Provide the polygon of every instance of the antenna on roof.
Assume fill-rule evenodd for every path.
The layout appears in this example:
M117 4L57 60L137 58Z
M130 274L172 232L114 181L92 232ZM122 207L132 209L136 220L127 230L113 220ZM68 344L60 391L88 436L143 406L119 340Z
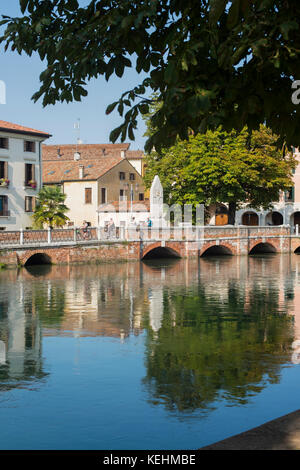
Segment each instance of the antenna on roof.
M82 144L82 142L80 138L81 125L80 124L80 118L78 118L76 123L74 125L74 129L77 130L77 143L76 145Z
M80 145L82 143L80 139L80 118L78 118L76 123L74 125L74 129L77 130L76 148L76 151L74 155L74 160L77 161L80 159L80 153L78 151L78 145Z

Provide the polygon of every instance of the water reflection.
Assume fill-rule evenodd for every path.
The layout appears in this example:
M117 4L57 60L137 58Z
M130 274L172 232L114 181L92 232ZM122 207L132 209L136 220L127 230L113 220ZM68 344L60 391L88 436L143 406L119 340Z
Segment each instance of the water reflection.
M290 362L298 363L300 338L300 259L293 255L277 255L270 257L238 257L191 260L153 261L115 265L83 266L36 266L19 271L7 271L0 274L0 391L15 386L19 387L31 381L37 384L47 376L42 356L42 338L64 336L117 338L122 342L130 341L131 336L143 336L145 365L144 377L141 385L151 405L160 405L171 411L185 413L200 410L206 413L217 407L218 401L224 400L229 404L245 404L269 383L279 383L282 366ZM112 360L122 360L121 356Z
M41 347L41 331L39 318L37 316L31 300L26 296L26 286L23 282L14 284L13 288L5 289L6 284L1 278L0 323L0 390L7 390L12 388L25 386L30 382L42 379L46 375L42 370Z

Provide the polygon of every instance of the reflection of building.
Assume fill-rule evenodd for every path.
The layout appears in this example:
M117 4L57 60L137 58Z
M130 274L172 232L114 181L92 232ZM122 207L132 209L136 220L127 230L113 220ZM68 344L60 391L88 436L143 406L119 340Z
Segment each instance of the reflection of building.
M163 287L157 287L149 290L149 318L151 327L154 332L158 332L162 325L163 313Z
M6 346L4 342L5 341L0 340L0 365L6 363Z
M0 367L3 367L1 374L2 378L13 379L18 381L39 379L44 375L42 371L41 342L41 331L39 319L35 316L33 303L24 291L24 286L21 282L13 290L8 288L6 293L7 297L0 302Z

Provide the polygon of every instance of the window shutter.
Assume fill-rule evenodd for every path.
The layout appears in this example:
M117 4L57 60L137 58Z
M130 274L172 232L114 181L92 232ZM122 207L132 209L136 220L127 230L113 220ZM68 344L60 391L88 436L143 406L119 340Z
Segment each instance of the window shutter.
M35 166L33 163L32 168L32 180L35 181L36 181L35 176Z
M92 201L92 189L90 188L85 188L85 202L86 204L90 204Z
M101 188L101 204L105 204L106 202L106 188Z
M3 204L4 214L6 215L8 212L8 196L4 196L3 199Z
M4 162L4 178L8 179L8 162Z

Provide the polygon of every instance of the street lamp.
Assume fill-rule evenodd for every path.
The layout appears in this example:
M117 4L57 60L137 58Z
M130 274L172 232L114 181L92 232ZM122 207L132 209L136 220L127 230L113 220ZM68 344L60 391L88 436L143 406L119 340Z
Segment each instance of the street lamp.
M133 207L134 193L133 184L130 184L130 202L131 212L133 211ZM129 190L129 185L128 183L124 183L124 190ZM139 187L139 185L137 182L135 185L135 191L138 191Z

